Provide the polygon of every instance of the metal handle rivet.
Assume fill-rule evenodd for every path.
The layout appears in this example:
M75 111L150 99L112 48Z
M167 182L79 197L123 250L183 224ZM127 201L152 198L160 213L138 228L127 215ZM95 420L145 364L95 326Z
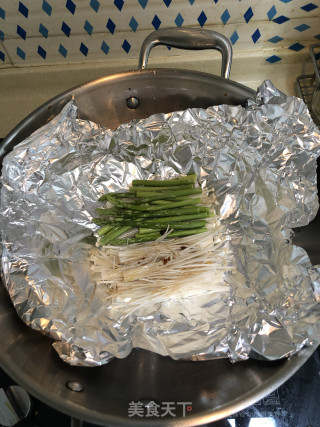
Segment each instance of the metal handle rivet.
M126 100L127 107L131 109L136 109L139 105L139 99L135 97L131 97Z
M67 387L71 390L75 392L80 392L84 390L84 388L81 383L80 383L76 381L68 381L66 384Z

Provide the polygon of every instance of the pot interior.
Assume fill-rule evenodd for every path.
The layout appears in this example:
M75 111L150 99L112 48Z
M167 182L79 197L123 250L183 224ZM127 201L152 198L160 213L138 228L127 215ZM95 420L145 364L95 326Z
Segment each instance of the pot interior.
M233 365L226 359L201 362L178 361L142 350L135 350L125 360L115 360L105 366L98 368L72 367L62 362L51 346L52 340L26 326L18 317L3 286L0 289L0 363L10 376L32 394L59 410L82 419L104 425L128 425L135 421L147 425L165 424L194 425L223 418L257 401L279 386L297 370L313 352L314 348L305 349L291 359L274 362L250 361ZM0 153L2 157L18 143L52 119L70 99L74 98L80 118L91 120L112 129L131 120L145 118L156 113L163 113L195 107L207 107L220 104L243 105L254 92L250 89L237 83L216 76L195 72L164 69L156 70L147 70L124 73L103 78L72 89L51 100L32 113L7 136L0 148ZM180 412L175 419L128 419L129 401L152 401L160 404L164 402L192 402L192 413L185 419ZM65 385L70 381L80 382L84 390L78 393L71 390Z

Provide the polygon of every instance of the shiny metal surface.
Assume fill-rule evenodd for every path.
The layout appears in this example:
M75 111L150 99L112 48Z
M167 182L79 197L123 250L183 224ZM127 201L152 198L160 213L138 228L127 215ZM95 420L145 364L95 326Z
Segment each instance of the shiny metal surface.
M0 389L0 424L1 426L10 427L16 425L20 420L20 419L18 415L11 404L4 390L5 389Z
M224 36L216 32L203 29L183 28L166 28L152 32L144 41L140 51L139 62L138 69L146 69L151 49L158 45L165 45L177 48L194 50L211 49L215 49L221 52L222 56L221 76L225 78L229 78L232 60L232 47L230 41Z
M271 363L254 360L242 363L232 364L226 359L202 362L177 361L142 350L135 350L128 358L113 360L110 364L97 368L72 367L62 362L51 346L52 339L30 329L18 318L5 289L0 286L0 364L8 374L33 395L59 410L78 418L103 425L177 425L186 426L197 425L220 419L250 405L270 393L297 371L316 348L311 347L303 350L290 359ZM115 75L94 81L70 90L46 103L20 123L6 138L0 148L1 158L14 146L56 115L73 96L80 116L113 128L132 119L146 117L157 112L166 112L193 107L206 107L223 103L234 104L244 104L253 91L232 81L202 73L188 71L148 69ZM145 418L128 418L129 401L140 401L163 402L192 402L192 412L187 417ZM84 387L80 393L70 390L66 384L71 381L79 383ZM131 97L139 98L140 103L137 109L128 108L126 102ZM319 226L310 224L310 235L319 234ZM320 262L318 248L312 248L316 251L312 262ZM306 246L311 245L308 238Z
M266 362L252 361L233 364L224 359L197 363L184 361L179 362L142 350L136 350L128 357L122 360L118 359L100 368L71 367L60 360L51 346L51 339L30 329L17 317L5 290L1 286L0 295L0 323L7 326L1 329L0 338L3 344L0 357L2 367L17 381L34 396L61 411L81 419L104 425L157 425L161 424L186 426L197 425L220 419L246 407L270 393L296 372L313 352L314 348L305 349L289 360L274 362ZM144 418L128 418L129 401L152 400L156 402L192 402L192 413L185 418L174 419L170 417L164 419ZM65 384L71 380L81 383L85 389L81 393L70 390Z
M0 426L10 427L17 424L28 416L31 410L31 399L28 393L21 387L16 385L12 385L4 389L0 389Z
M144 70L121 73L105 77L74 88L54 98L43 105L29 115L8 134L0 147L0 160L16 144L23 140L34 131L48 122L61 111L64 105L74 97L80 118L88 119L113 129L122 124L134 119L145 118L155 113L183 110L192 107L199 107L206 108L212 105L227 104L233 105L242 104L252 95L254 91L238 83L205 73L184 70L168 69L148 69ZM127 107L127 99L132 97L139 99L139 107L134 109Z
M84 389L81 383L80 383L76 381L68 381L66 384L69 389L75 392L82 392Z

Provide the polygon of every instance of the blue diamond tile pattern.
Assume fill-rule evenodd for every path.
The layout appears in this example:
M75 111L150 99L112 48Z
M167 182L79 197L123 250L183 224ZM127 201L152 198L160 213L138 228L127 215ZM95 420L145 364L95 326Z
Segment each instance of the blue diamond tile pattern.
M304 47L304 45L303 45L298 42L294 44L290 46L289 45L289 49L290 49L297 52L303 49Z
M89 56L91 50L102 59L107 55L111 59L124 58L130 53L135 58L140 42L140 29L147 33L164 27L193 28L191 27L211 28L220 27L222 34L228 37L235 50L242 50L280 47L293 54L302 50L306 52L311 44L320 41L320 29L319 22L320 0L270 0L266 3L250 0L236 0L225 2L221 0L97 0L60 0L56 2L52 0L0 0L0 44L12 39L18 54L13 56L13 63L18 60L17 55L28 64L36 54L48 63L58 60L62 62L67 58L75 62L83 60L83 56ZM262 50L266 62L271 64L283 60L280 56ZM74 43L66 38L78 37L79 41ZM4 66L0 57L0 69ZM35 44L37 33L39 42ZM3 50L7 62L7 53ZM120 32L122 36L119 41Z
M43 59L47 59L46 58L47 53L45 49L43 49L39 44L37 52Z
M273 5L269 10L267 13L268 18L270 21L274 18L277 13L276 7Z
M74 15L76 8L76 4L71 0L67 0L66 4L66 8Z
M42 8L45 13L49 16L51 16L52 12L52 6L45 0L43 0Z
M237 32L238 31L234 31L232 35L230 36L230 40L233 46L234 45L235 45L239 38L239 36Z
M58 52L65 58L67 57L67 50L61 43L59 46Z
M131 48L131 46L129 42L125 39L122 45L123 50L128 54Z
M28 18L29 10L22 2L19 2L18 11L26 18Z
M101 50L107 55L109 53L110 47L108 45L104 40L101 46Z
M116 26L116 25L109 17L106 27L108 29L111 34L115 34L114 33Z
M161 24L161 21L157 15L155 15L152 21L152 24L156 31L157 30L158 30Z
M48 29L42 24L40 24L39 28L39 32L43 37L48 38L48 33L49 35Z
M122 9L124 4L124 0L114 0L114 4L118 9L120 12Z
M80 46L80 49L79 49L81 53L85 56L87 56L89 50L87 46L82 42Z
M278 17L274 19L273 18L273 22L276 22L278 24L282 24L288 21L289 21L290 18L287 17L283 15L282 15Z
M300 25L296 27L295 26L295 30L299 31L300 32L306 31L307 29L312 28L308 25L306 24L302 24Z
M17 55L23 60L25 60L26 56L25 52L19 47L17 47Z
M84 25L84 29L90 36L92 35L93 27L87 19Z
M148 3L148 0L138 0L139 3L142 8L145 9Z
M319 7L313 3L309 3L301 7L301 9L307 12L309 12Z
M177 17L176 15L175 23L177 27L181 27L183 25L184 19L180 13L178 13Z
M137 32L136 31L138 27L138 23L134 17L132 17L129 23L129 27L131 28L133 32Z
M272 64L277 62L281 60L282 58L276 55L273 55L271 56L267 58L266 57L266 61Z
M90 3L91 8L92 8L97 14L100 7L100 2L97 0L91 0Z
M71 32L71 28L64 22L63 21L61 28L62 32L68 37L69 37Z
M198 18L198 21L201 27L203 27L206 21L207 21L207 17L204 11L202 11Z
M279 36L275 36L267 40L270 41L268 42L274 43L274 44L279 42L283 40L283 38Z
M227 23L230 18L230 14L228 10L229 9L225 9L225 10L221 16L221 20L225 26L226 22Z
M251 35L253 36L251 36L254 43L256 43L259 39L261 37L261 33L260 33L259 29L255 29L257 30Z
M21 26L17 25L17 33L24 41L26 38L26 32Z
M246 11L244 15L243 15L246 22L247 24L250 21L254 14L252 9L250 6L247 11Z
M4 62L5 60L5 55L1 50L0 52L0 60Z

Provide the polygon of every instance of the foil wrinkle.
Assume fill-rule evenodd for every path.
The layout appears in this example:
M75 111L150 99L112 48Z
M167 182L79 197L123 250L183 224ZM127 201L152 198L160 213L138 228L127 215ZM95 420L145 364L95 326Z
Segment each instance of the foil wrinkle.
M304 346L320 340L320 269L312 265L306 251L292 244L292 228L307 225L316 215L318 208L316 162L320 149L319 129L314 125L302 100L282 94L270 81L265 81L245 107L221 105L204 109L196 108L165 114L156 114L146 119L124 124L112 131L92 122L78 119L76 106L71 102L65 106L59 115L14 148L4 159L2 173L1 204L2 272L3 280L18 314L29 326L54 338L54 347L64 361L73 365L97 366L110 362L113 357L123 358L129 355L133 347L144 348L175 359L206 360L221 357L236 361L252 358L274 360L292 355ZM162 304L150 304L126 316L113 309L106 300L104 291L94 284L90 276L88 254L94 244L96 227L92 222L100 194L127 188L134 178L167 178L196 172L200 186L210 193L214 191L223 226L228 238L234 273L226 272L225 279L230 287L230 293L211 293L191 298L177 298Z

